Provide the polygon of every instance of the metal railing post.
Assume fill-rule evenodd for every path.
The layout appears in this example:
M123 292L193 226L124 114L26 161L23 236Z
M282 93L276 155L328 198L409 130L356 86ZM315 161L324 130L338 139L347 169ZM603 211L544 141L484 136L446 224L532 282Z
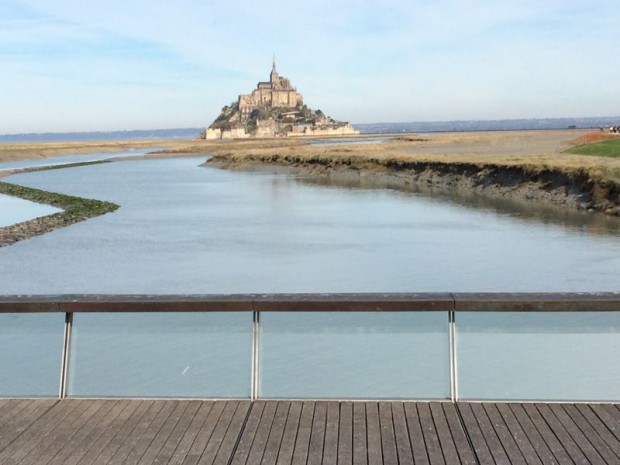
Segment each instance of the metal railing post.
M458 379L457 362L456 339L456 327L455 316L456 312L453 310L448 312L449 316L449 327L450 355L449 353L450 361L450 378L451 384L450 388L451 394L451 402L458 402Z
M61 371L59 393L59 398L64 399L67 394L68 371L69 361L69 356L71 341L71 337L73 318L73 313L70 312L65 314L64 339L61 366Z
M253 311L252 347L251 379L251 400L253 401L257 399L259 394L259 340L260 333L259 331L260 315L258 311Z

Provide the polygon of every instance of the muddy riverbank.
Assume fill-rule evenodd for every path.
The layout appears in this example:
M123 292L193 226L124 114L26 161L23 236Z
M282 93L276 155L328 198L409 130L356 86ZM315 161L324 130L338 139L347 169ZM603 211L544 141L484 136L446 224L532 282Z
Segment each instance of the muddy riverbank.
M611 180L597 179L586 169L563 170L558 168L482 163L427 161L413 161L367 157L338 157L320 156L314 157L287 155L247 155L240 157L224 154L216 155L207 162L208 166L238 170L263 170L315 176L346 178L362 178L377 184L430 187L450 192L479 194L499 198L506 198L620 216L620 187Z

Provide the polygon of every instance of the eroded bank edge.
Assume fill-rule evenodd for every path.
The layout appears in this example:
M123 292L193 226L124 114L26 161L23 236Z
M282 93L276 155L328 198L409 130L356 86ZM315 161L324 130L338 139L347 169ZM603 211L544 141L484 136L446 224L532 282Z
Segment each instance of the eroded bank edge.
M511 165L413 161L351 157L309 157L273 154L269 155L247 155L240 157L225 154L212 156L204 165L235 170L249 170L270 168L283 168L295 174L321 176L346 173L370 179L389 176L391 181L397 180L404 184L437 187L448 191L473 193L499 198L507 198L614 216L620 216L620 185L607 180L597 180L585 170L563 171L555 168L531 169L525 166Z

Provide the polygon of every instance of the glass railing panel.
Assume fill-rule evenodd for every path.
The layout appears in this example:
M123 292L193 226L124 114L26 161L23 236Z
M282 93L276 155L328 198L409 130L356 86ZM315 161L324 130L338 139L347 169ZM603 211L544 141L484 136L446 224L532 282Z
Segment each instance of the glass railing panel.
M620 312L544 312L517 313L507 312L462 312L456 314L459 397L463 399L516 400L580 400L587 401L600 400L619 401L620 395Z
M0 315L0 397L35 397L39 396L52 397L58 396L59 392L64 336L65 313L40 313L18 314L9 313Z
M110 397L158 397L241 398L250 396L251 382L252 312L218 312L214 313L174 313L74 314L70 355L68 395L73 396Z
M384 398L448 398L450 394L448 317L446 312L301 312L289 313L263 312L260 316L259 393L262 398L363 398L367 399Z

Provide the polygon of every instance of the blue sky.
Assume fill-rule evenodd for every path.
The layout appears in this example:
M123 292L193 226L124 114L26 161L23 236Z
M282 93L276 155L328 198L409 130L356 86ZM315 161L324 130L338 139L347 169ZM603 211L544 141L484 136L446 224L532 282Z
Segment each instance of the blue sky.
M309 106L354 123L548 117L620 116L620 57L620 9L617 1L527 0L381 0L316 0L306 2L247 0L213 1L207 0L147 1L115 0L0 0L0 133L195 127L210 125L222 106L253 89L257 81L267 78L274 52L281 72L299 88Z

